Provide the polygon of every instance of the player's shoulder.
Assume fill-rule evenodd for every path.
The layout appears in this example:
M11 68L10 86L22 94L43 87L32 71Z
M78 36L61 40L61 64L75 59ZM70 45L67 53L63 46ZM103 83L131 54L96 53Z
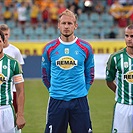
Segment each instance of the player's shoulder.
M4 54L5 58L10 60L11 61L18 62L16 59L11 56L7 54Z
M44 49L48 49L47 50L51 48L54 49L52 48L56 48L56 45L57 47L60 43L59 39L57 39L59 38L55 39L47 43L44 47Z
M125 52L126 48L122 48L124 49L121 49L111 54L108 60L114 60L116 58L118 60L122 57L119 55L124 54L125 54Z
M127 48L122 48L124 49L121 49L117 51L112 54L111 53L111 57L115 57L121 55L119 54L124 54L126 49Z
M81 42L82 43L83 43L87 44L88 42L87 41L80 38L77 38L77 40Z
M93 50L91 44L85 40L78 38L76 42L79 46L79 48L80 46L82 50L83 48L86 52L87 49L93 53Z
M19 51L19 49L15 46L11 44L9 44L9 47L12 49Z
M83 45L86 46L92 47L91 46L91 44L87 41L80 38L78 38L77 41L78 42Z
M59 39L57 39L59 38L55 39L47 43L46 46L53 46L58 43L59 43Z

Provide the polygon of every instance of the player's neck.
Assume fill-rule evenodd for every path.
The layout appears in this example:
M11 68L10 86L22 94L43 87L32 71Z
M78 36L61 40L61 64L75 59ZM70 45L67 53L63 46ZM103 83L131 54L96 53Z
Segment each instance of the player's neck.
M60 37L62 41L67 42L72 42L76 37L74 35L67 37L66 37L62 35Z
M3 51L0 51L0 59L3 58L4 54Z
M9 43L7 41L4 45L4 49L5 48L9 46Z
M129 56L133 58L133 48L131 48L127 47L126 50Z

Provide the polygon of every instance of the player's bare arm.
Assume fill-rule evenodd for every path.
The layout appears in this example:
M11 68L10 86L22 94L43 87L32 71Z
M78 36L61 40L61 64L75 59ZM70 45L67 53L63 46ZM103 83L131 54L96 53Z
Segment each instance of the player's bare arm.
M18 129L22 129L25 125L26 121L25 123L24 114L24 103L25 99L24 88L24 82L23 82L16 84L16 90L17 96L18 110L16 121L16 126L17 124Z
M116 92L116 85L114 81L106 81L108 87L114 92Z

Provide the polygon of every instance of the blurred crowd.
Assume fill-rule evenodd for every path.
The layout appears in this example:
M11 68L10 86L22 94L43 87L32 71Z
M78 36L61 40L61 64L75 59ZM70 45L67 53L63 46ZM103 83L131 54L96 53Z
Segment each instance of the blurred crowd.
M58 15L63 12L66 8L70 8L69 9L77 14L79 18L84 14L86 14L88 18L85 23L88 23L90 19L91 14L95 13L99 15L100 16L105 13L113 17L113 25L111 25L110 32L108 35L104 35L104 38L122 38L123 36L123 29L129 24L133 22L133 15L132 10L133 0L128 0L128 2L123 0L70 0L21 0L1 0L0 3L0 23L5 23L9 25L13 30L18 27L20 27L22 31L22 34L25 34L25 30L30 27L34 30L40 27L44 30L44 33L49 27L53 27L56 31L57 29L57 25ZM117 29L120 31L113 33L112 29L116 29L114 28L120 28L121 30ZM99 36L94 36L97 38L101 38L101 34L97 35ZM127 7L129 8L124 8Z

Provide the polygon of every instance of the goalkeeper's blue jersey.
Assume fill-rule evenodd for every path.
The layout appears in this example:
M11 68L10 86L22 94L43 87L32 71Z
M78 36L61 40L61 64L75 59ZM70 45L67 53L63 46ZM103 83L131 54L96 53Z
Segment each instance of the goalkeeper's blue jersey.
M70 42L64 42L59 38L47 44L44 48L42 56L41 70L42 72L42 80L44 84L47 88L51 97L56 99L68 101L72 99L79 98L87 95L90 87L93 82L94 78L94 56L92 48L89 43L80 39L76 37L74 41Z

